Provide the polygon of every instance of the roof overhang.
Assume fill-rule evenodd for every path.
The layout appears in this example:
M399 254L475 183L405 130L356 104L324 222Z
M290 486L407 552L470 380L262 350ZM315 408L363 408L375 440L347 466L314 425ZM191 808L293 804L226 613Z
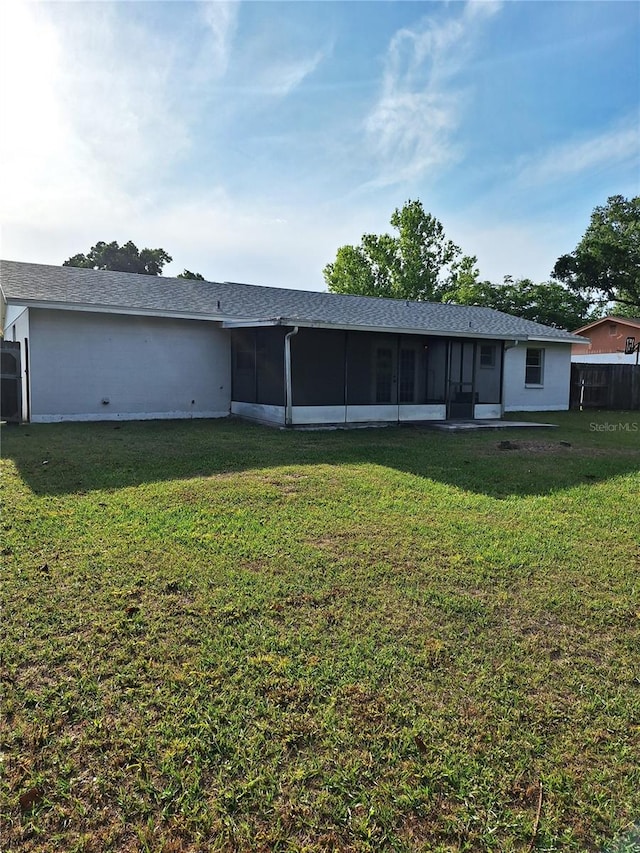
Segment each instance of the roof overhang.
M340 323L289 317L263 318L239 318L219 313L169 310L120 306L96 303L74 303L58 301L25 299L13 297L4 297L6 305L52 310L177 319L196 320L214 322L227 329L279 326L367 332L382 334L393 334L485 340L546 343L567 345L589 343L583 336L569 334L565 337L539 336L523 334L502 334L480 331L473 328L452 330L421 327L407 327L383 326L372 324Z
M570 334L569 333L566 337L558 338L543 335L539 336L535 335L530 335L526 336L526 340L533 342L556 343L575 344L590 343L589 340Z
M170 311L166 310L119 306L103 304L58 302L46 300L21 299L9 297L5 300L7 305L38 309L111 314L154 317L214 321L221 324L229 315L202 312Z
M254 328L280 326L355 331L371 332L381 334L403 334L421 336L435 336L439 337L524 342L528 341L569 344L582 342L572 335L560 338L540 336L487 333L477 331L472 328L465 330L447 330L437 329L366 325L306 320L307 319L279 317L267 319L225 320L221 323L223 328Z

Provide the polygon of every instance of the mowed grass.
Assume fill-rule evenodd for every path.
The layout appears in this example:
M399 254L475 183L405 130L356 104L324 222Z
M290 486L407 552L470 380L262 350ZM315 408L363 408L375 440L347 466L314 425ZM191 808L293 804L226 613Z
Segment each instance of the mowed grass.
M558 429L442 434L412 427L328 432L282 432L232 421L21 426L3 429L3 700L2 849L56 851L550 851L638 850L640 811L640 413L546 414Z

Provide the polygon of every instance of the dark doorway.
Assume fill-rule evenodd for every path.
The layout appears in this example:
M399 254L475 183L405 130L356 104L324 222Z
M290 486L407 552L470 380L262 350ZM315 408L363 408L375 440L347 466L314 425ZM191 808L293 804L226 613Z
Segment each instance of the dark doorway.
M448 374L447 419L473 419L477 395L475 389L476 342L471 341L453 340L449 342Z
M10 423L19 423L22 418L22 387L20 342L0 341L1 371L0 384L1 388L0 401L0 408L2 419Z

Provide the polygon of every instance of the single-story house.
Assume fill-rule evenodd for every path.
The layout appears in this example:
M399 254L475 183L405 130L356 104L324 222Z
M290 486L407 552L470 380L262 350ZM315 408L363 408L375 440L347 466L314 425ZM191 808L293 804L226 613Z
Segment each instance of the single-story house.
M4 261L0 265L4 333L7 340L21 343L23 419L38 422L242 416L278 426L498 418L505 412L566 410L569 404L570 354L575 335L486 308L343 295L224 282L210 282Z
M625 353L627 339L633 338L634 346L640 342L640 318L629 318L613 316L607 316L581 327L574 331L575 335L581 336L588 335L588 339L583 337L582 343L572 345L572 362L580 363L613 364L638 364L637 353Z

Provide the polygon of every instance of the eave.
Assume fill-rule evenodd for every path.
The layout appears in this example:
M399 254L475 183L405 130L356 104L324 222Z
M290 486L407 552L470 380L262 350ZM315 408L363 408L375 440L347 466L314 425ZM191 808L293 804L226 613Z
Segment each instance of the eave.
M451 330L433 329L422 327L418 328L340 323L334 323L322 321L314 321L305 319L280 317L276 318L252 320L226 320L222 322L223 328L250 328L272 326L280 326L355 331L369 332L383 334L403 334L421 336L431 336L486 340L512 341L523 342L529 341L566 344L579 343L575 336L571 335L564 337L535 336L523 334L502 334L478 331L472 328L464 330Z
M280 326L369 332L380 334L398 334L420 336L432 336L478 340L486 340L566 344L565 345L585 343L585 337L569 334L563 338L541 335L501 333L477 330L472 327L467 329L441 329L422 327L383 326L374 324L342 323L290 317L262 318L238 318L222 312L188 311L120 306L98 303L73 303L61 301L26 299L5 296L5 304L48 310L54 310L192 320L215 322L228 329Z
M114 306L106 304L60 302L45 300L21 299L10 297L6 299L6 305L18 305L30 308L36 308L48 310L64 310L68 311L154 317L214 321L219 323L229 317L221 313L176 311L172 311L164 309L155 309L132 307Z

